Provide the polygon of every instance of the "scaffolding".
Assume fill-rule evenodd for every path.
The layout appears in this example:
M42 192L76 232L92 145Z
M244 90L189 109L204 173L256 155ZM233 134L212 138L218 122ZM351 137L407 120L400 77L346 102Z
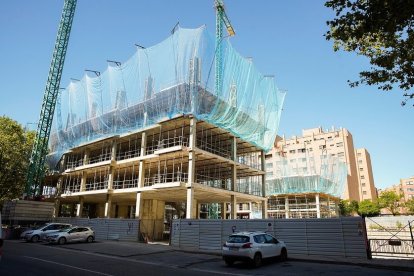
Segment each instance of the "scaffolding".
M227 130L231 134L264 150L268 150L272 147L277 131L284 98L284 93L277 89L273 79L260 74L250 60L239 55L225 38L220 44L223 71L220 91L216 91L214 87L215 68L213 65L216 45L204 26L197 29L187 29L179 28L168 38L155 46L143 49L139 48L131 58L118 65L109 64L106 70L98 75L85 74L80 80L73 80L63 92L55 111L60 114L54 122L49 145L48 165L53 170L64 152L90 142L149 128L163 121L184 115L191 115L216 127ZM229 159L231 153L230 143L218 136L215 129L203 128L199 134L198 141L199 147ZM181 129L181 135L177 135L180 129L158 132L153 142L149 140L148 155L164 147L189 145L183 132L188 130L188 125ZM131 137L131 141L125 141L118 145L117 160L140 156L139 148L140 137ZM102 152L90 153L89 164L110 160L110 146L101 148ZM257 156L239 155L240 162L250 166L257 163ZM67 163L67 168L77 167L82 159L74 156Z

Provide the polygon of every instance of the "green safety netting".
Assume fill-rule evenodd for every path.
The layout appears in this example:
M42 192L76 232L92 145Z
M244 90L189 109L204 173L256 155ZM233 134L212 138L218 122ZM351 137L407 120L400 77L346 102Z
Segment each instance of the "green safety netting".
M273 195L292 194L315 193L322 193L338 197L342 197L347 177L347 164L343 162L337 156L325 155L318 156L306 154L298 157L288 159L280 156L275 156L275 167L273 171L274 175L267 178L266 183L266 195L269 196Z
M274 143L279 123L284 97L284 93L277 89L273 78L262 75L253 64L251 60L242 56L236 52L226 38L221 43L223 78L219 86L215 86L215 41L207 32L205 26L195 29L179 28L165 40L158 44L148 48L139 48L127 61L120 63L109 63L107 69L101 73L87 73L79 80L74 80L62 91L56 107L52 132L49 143L50 153L48 159L50 167L56 164L64 152L83 143L106 137L138 130L149 126L163 120L184 114L192 114L198 119L207 121L229 131L235 135L265 150L270 149ZM222 91L215 91L215 87L220 87Z

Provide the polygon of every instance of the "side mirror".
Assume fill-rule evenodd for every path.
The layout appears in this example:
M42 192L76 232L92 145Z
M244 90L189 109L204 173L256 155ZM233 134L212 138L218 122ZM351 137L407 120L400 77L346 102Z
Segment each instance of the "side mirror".
M275 239L272 241L276 244L280 243L279 242L277 239Z

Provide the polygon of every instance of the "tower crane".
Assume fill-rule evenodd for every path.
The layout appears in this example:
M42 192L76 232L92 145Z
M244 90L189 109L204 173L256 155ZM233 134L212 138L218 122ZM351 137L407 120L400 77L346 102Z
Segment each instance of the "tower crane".
M48 149L48 144L54 112L59 93L60 84L69 38L75 11L77 0L65 0L54 49L43 99L42 106L35 139L30 159L25 192L27 196L35 196L42 192L41 189L41 185L44 175L44 167L46 156Z
M221 0L215 0L216 18L216 42L215 65L215 92L218 96L222 89L222 85L223 65L222 57L223 58L222 48L223 32L223 23L227 30L228 36L234 36L235 32L225 11L224 2Z

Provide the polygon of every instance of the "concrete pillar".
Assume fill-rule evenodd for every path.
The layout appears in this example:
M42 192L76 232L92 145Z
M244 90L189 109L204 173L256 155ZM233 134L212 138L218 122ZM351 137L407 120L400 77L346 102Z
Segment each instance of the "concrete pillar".
M139 161L138 183L138 188L141 188L145 186L145 164L143 160ZM142 135L141 139L141 143L140 156L142 156L146 155L147 136L146 132L143 132Z
M193 184L195 181L195 161L196 156L194 150L196 146L196 124L197 122L195 118L190 118L190 126L189 149L189 155L188 176L188 180L186 185L187 189L187 193L186 216L187 219L192 219L196 217L196 212L194 209L195 202L194 197L194 189Z
M111 156L111 162L112 162L116 161L117 147L118 142L117 139L115 139L112 141Z
M147 140L147 136L146 132L144 132L142 133L141 142L141 147L140 156L142 156L146 155L146 150Z
M83 165L87 165L89 162L89 155L90 153L88 149L86 149L84 153L83 164Z
M236 219L237 217L237 204L236 197L235 195L231 195L231 206L230 219Z
M136 218L142 218L142 202L143 204L141 197L141 192L137 192L136 199L135 217Z
M327 199L327 203L328 217L331 218L332 216L331 209L330 198L328 195Z
M285 217L286 219L290 218L289 211L290 213L289 208L289 199L287 195L285 198Z
M67 160L67 156L68 155L64 154L63 155L60 162L60 167L59 172L61 173L65 171L66 169Z
M320 199L319 194L316 194L315 197L316 202L316 206L317 218L320 218L321 217L320 208Z
M82 176L81 180L80 191L82 192L86 191L86 182L87 176L86 172L82 172Z
M111 217L112 201L112 194L107 194L107 199L106 199L104 215L106 218L110 218Z
M223 203L221 203L221 217L222 219L226 219L227 209L227 203L225 202Z
M113 188L113 182L115 171L115 167L111 165L110 167L110 171L108 177L107 189L110 190L114 189Z
M196 217L195 211L194 208L196 204L196 202L194 198L194 188L192 187L187 187L187 194L186 213L186 218L189 219L195 219Z
M267 219L268 217L267 207L268 199L266 199L262 201L262 219Z
M265 197L266 197L266 180L265 178L266 174L262 174L262 178L261 176L262 182L262 196ZM263 151L261 151L261 169L264 173L265 171L265 152ZM266 205L267 207L267 204Z
M78 217L82 217L82 213L84 202L84 198L85 197L81 196L79 198L79 203L77 205L76 216Z

